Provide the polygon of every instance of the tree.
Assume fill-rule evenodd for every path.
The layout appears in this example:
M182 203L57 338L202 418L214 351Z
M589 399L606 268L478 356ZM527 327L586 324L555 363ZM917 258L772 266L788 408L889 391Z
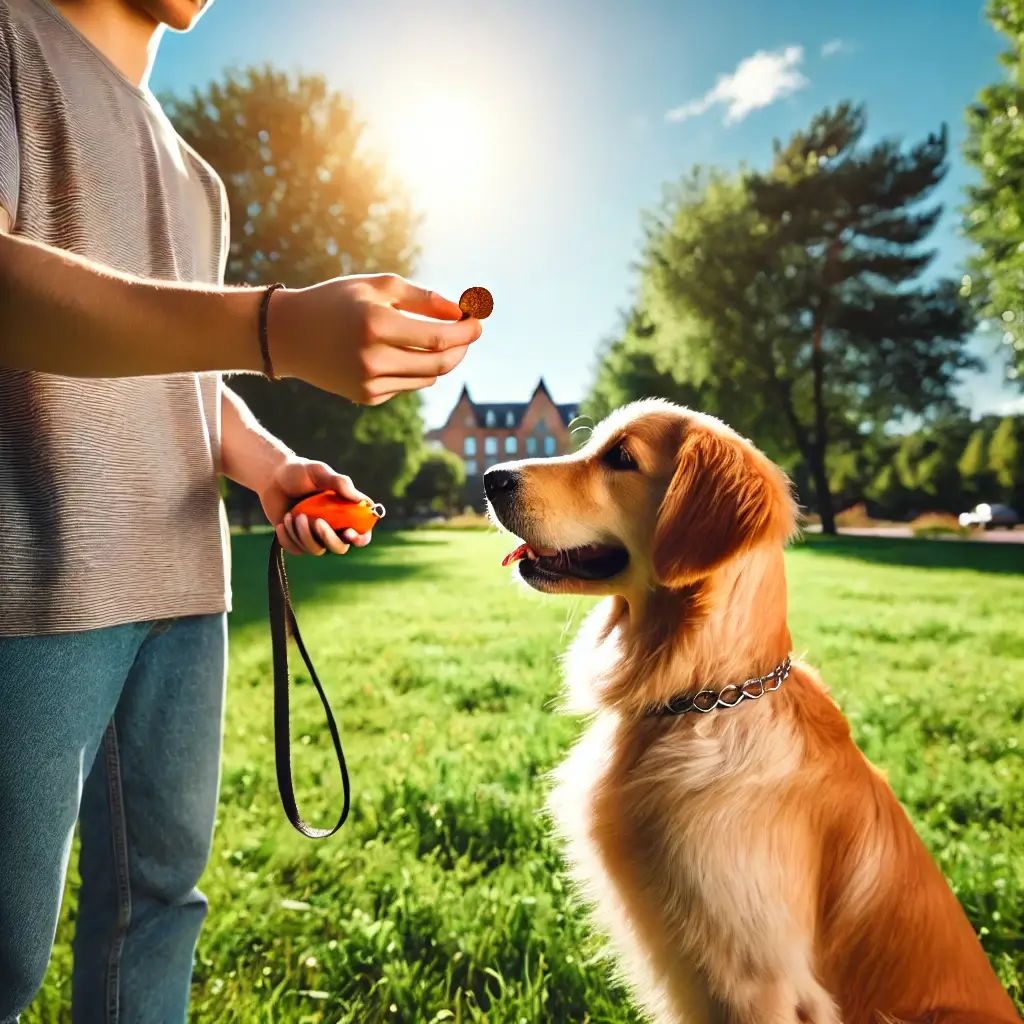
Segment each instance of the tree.
M413 241L417 222L401 189L389 181L383 166L363 146L363 127L347 97L329 90L323 77L303 75L294 78L268 67L230 74L186 98L168 97L164 104L181 137L214 166L226 184L233 233L225 277L229 283L261 284L276 281L300 288L337 276L363 272L411 273L419 252ZM398 493L414 472L422 452L423 427L418 396L403 393L379 408L360 407L297 380L270 382L255 376L240 376L231 382L266 427L303 456L325 460L353 477L359 487L379 501ZM252 505L252 496L236 494L234 505Z
M981 497L991 485L991 475L988 469L988 436L984 426L979 425L972 433L958 463L958 469L965 493L975 498Z
M993 27L1007 38L1008 46L999 59L1006 72L1003 81L986 87L967 111L968 136L964 148L965 159L977 169L981 181L966 188L968 202L965 212L964 231L979 249L969 263L970 274L964 278L963 286L981 315L1002 332L1002 340L1010 357L1008 375L1024 384L1024 172L1024 0L989 0L987 12Z
M972 365L963 344L974 322L955 282L942 280L926 285L918 280L934 255L920 249L939 217L940 207L919 207L945 175L946 137L944 131L907 150L889 139L864 148L865 117L861 108L843 105L820 114L784 146L777 142L772 168L764 174L696 170L667 192L661 209L646 219L639 305L653 326L646 347L680 381L699 384L717 412L768 449L774 446L798 455L809 470L824 531L835 532L828 458L838 437L848 446L909 414L947 415L957 407L951 391L960 370Z
M581 413L597 421L625 403L645 398L662 398L682 406L720 416L742 433L756 438L764 451L791 474L800 493L806 492L806 472L800 456L786 440L785 427L775 406L752 403L740 378L711 366L684 362L682 357L689 352L672 331L669 316L659 309L659 328L638 305L623 317L622 334L605 341L600 352L596 374L588 396L581 405ZM649 292L646 301L648 308L658 308Z
M886 517L905 518L926 511L944 511L952 513L962 512L970 499L970 481L965 477L961 467L965 462L963 455L975 445L976 428L965 416L960 415L937 422L926 424L918 430L893 438L889 454L874 478L865 489L865 497L883 509Z
M458 511L466 478L464 464L455 454L446 450L433 450L428 452L421 463L417 472L406 488L404 496L407 502L414 506L426 506L442 515L451 515Z
M879 424L913 413L950 412L957 406L950 392L960 370L972 364L963 347L973 322L954 282L916 283L935 255L919 248L934 230L942 206L920 207L946 175L947 136L944 128L907 151L895 140L883 140L866 149L860 145L867 125L863 108L844 104L815 116L807 131L796 133L785 148L776 146L774 168L766 175L753 175L747 180L755 208L772 226L771 235L781 255L793 253L787 265L793 286L786 302L789 324L799 325L795 366L805 365L811 377L811 425L796 428L798 416L791 414L796 439L814 474L823 527L827 531L832 520L826 459L831 419L844 420L852 410L862 423ZM840 417L829 415L830 396L838 396Z
M599 354L596 378L587 397L581 405L580 412L598 422L615 409L641 398L660 398L693 408L706 408L708 401L699 384L681 381L659 361L657 352L651 350L649 342L655 327L636 309L624 316L622 334L605 341Z
M1024 447L1021 443L1020 417L1004 417L993 433L989 446L988 457L988 467L1006 501L1013 503L1019 502L1024 491Z

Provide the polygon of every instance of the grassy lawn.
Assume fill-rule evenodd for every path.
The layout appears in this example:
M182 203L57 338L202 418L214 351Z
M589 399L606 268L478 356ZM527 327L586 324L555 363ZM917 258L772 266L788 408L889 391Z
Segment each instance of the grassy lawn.
M221 811L215 853L203 885L212 905L195 975L193 1020L204 1022L595 1022L623 1024L640 1019L614 981L562 877L559 853L539 815L548 771L577 733L580 724L550 711L559 687L557 658L589 604L523 595L499 564L508 541L482 531L380 535L371 547L345 559L291 560L290 571L304 636L341 722L353 780L354 813L338 837L314 844L291 832L278 802L273 762L269 633L265 605L266 537L236 537L231 667ZM1024 1001L1024 546L844 539L800 546L789 554L791 623L797 648L822 669L868 756L883 767L981 934L995 967L1021 1007ZM298 686L294 767L301 810L314 822L333 821L341 790L314 688ZM26 1023L66 1021L74 878L46 988Z

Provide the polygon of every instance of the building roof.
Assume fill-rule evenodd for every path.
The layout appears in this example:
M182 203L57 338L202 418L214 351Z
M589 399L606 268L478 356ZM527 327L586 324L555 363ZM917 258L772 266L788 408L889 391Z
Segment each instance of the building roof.
M538 393L543 391L555 406L563 423L567 427L577 415L578 405L574 403L564 404L554 403L542 378L538 384L529 402L507 403L475 403L469 395L468 387L464 386L459 402L465 397L473 411L478 427L494 429L518 429Z

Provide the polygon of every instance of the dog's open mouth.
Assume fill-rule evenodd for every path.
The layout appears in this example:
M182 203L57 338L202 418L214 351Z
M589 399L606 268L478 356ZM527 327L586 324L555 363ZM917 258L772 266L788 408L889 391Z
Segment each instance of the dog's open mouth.
M519 561L521 576L527 580L531 578L547 578L552 579L571 578L594 581L607 580L617 575L625 569L628 562L628 554L623 548L594 544L576 548L559 550L544 548L523 543L503 559L504 567Z

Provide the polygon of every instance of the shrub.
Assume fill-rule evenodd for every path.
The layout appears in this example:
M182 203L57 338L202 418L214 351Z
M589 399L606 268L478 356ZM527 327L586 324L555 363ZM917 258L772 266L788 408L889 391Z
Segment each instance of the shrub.
M914 536L922 538L948 536L969 537L971 532L969 528L961 526L957 517L951 514L943 512L927 512L920 515L910 523L910 528Z

